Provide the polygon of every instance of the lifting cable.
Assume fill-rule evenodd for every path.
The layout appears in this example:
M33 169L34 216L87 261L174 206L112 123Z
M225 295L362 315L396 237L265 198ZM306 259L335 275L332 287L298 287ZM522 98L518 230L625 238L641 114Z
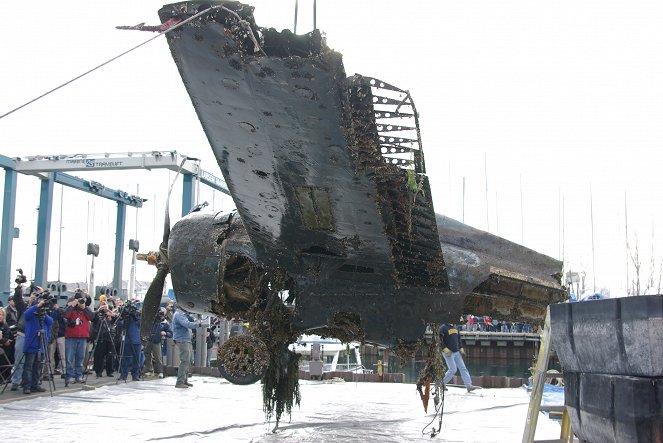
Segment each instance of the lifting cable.
M89 74L131 52L159 37L177 29L186 24L196 19L202 15L213 10L222 8L228 10L222 5L214 5L204 10L159 32L158 34L139 44L106 61L83 73L67 81L35 98L15 108L10 111L0 115L0 119L1 119L37 101L58 90ZM241 19L240 23L244 21Z
M444 392L445 386L438 381L435 384L435 392L433 393L435 408L435 413L433 417L429 423L422 429L422 436L428 433L428 429L435 422L436 418L439 418L438 426L436 430L433 426L433 428L430 432L430 437L433 438L441 432L442 422L444 411L444 404L445 396Z

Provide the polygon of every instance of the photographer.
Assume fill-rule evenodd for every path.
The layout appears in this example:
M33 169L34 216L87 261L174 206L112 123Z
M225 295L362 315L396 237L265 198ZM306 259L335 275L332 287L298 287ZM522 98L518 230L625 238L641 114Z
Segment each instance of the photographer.
M28 394L36 392L43 392L46 390L40 386L41 380L41 356L45 356L46 350L45 344L50 341L50 333L53 323L52 318L48 315L47 311L50 306L51 295L47 293L42 296L24 312L23 316L25 325L25 340L23 349L24 357L24 368L22 376L23 388L23 393Z
M11 369L14 362L14 344L13 335L8 325L5 321L5 312L3 308L0 308L0 380L3 384L11 373Z
M15 326L18 321L18 313L13 298L10 297L8 301L8 305L4 308L5 312L5 323L10 327Z
M153 375L153 368L155 373L158 374L160 378L164 377L163 371L162 354L162 341L168 338L172 338L173 334L170 326L165 318L166 310L162 307L157 313L150 332L150 338L145 347L145 375L149 376Z
M51 340L49 344L49 360L54 373L55 374L61 374L64 378L65 370L65 338L66 322L63 308L54 303L51 314L50 314L54 321ZM56 360L56 349L58 359Z
M92 337L96 340L94 344L93 368L98 378L102 377L105 368L108 377L113 377L114 369L114 357L115 353L114 344L115 327L116 317L112 311L104 303L97 311L93 320Z
M12 391L17 391L22 377L24 365L23 351L25 340L25 327L23 315L28 306L23 298L23 285L28 280L19 268L19 274L15 281L17 285L11 300L10 306L13 306L15 310L16 328L14 344L14 365L12 377ZM41 293L42 289L34 284L30 284L30 293L29 304L32 304L36 298L37 294Z
M90 322L95 316L89 307L92 299L83 297L83 293L77 291L73 299L68 302L64 314L66 320L65 341L66 366L65 387L74 379L73 383L82 383L83 366L83 362L85 358L87 342L90 336Z
M141 371L140 366L141 344L140 333L141 317L134 302L129 299L123 306L119 313L119 319L117 322L116 334L122 334L124 331L124 341L120 358L120 380L126 381L129 371L131 373L133 381L140 381Z

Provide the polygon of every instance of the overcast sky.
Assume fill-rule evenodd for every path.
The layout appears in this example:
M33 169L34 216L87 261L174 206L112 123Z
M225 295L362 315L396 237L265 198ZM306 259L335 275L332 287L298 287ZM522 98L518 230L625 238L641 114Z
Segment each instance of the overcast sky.
M614 295L625 292L627 261L625 223L626 205L631 247L637 235L644 275L649 275L652 245L656 260L656 279L663 245L661 226L663 191L659 148L663 135L663 61L663 5L653 1L468 1L464 2L319 0L317 22L332 48L343 54L347 74L362 73L410 90L420 113L420 126L436 211L565 261L565 270L586 271L588 286L609 287ZM0 121L0 153L12 157L29 155L172 150L203 159L203 169L221 175L163 37ZM115 30L115 25L158 24L157 11L164 2L119 0L103 5L77 0L35 1L3 22L0 33L3 68L0 73L0 115L153 36L148 33ZM102 252L96 266L97 282L112 280L115 215L113 203L65 188L61 255L59 250L61 186L56 185L49 278L80 282L90 271L84 255L86 242L100 243ZM139 211L138 236L143 251L157 247L167 184L172 174L162 171L136 171L129 173L102 172L90 177L110 187L137 193L150 200ZM16 223L22 234L14 243L13 266L33 270L38 198L37 179L20 176ZM257 25L293 29L294 1L253 1ZM301 0L298 34L312 30L312 1ZM224 210L232 207L232 201L205 189L201 198ZM135 210L128 210L127 239L135 237ZM154 271L139 263L138 278L150 280ZM179 190L171 203L173 220L179 218ZM593 198L594 255L592 251L590 191ZM124 279L130 274L126 253ZM466 188L463 213L463 178Z

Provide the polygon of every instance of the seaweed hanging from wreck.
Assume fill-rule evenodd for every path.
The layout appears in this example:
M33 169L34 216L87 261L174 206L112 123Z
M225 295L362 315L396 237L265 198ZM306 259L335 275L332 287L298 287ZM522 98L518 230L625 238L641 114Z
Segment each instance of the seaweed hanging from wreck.
M288 345L296 340L300 333L292 325L292 313L281 300L278 290L273 288L279 287L265 277L261 285L264 296L257 300L248 313L251 328L250 333L260 339L269 349L269 361L265 372L262 378L263 408L267 422L274 417L276 424L274 430L278 428L280 420L285 411L290 417L293 405L299 405L301 400L298 369L299 355L289 350Z
M361 319L359 315L355 313L341 312L337 312L329 319L327 327L317 328L312 332L314 332L324 338L329 337L337 338L343 343L349 343L353 341L357 341L363 344L365 339L365 332L361 326Z
M287 412L290 417L293 405L300 406L301 396L299 389L299 379L298 372L299 354L289 351L287 345L281 345L271 353L269 365L262 381L263 403L263 410L266 416L266 420L270 421L272 417L275 417L275 430L277 429L283 412Z
M441 353L439 335L439 329L437 323L430 326L433 332L431 341L428 347L426 362L424 367L419 374L419 378L416 385L426 412L427 410L430 388L431 383L441 386L446 369Z

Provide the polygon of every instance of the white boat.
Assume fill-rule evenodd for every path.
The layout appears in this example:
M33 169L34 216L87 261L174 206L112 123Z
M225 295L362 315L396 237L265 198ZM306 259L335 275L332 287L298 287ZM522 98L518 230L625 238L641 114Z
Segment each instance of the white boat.
M311 353L312 345L316 344L320 344L320 356L323 363L323 372L329 372L337 371L364 374L374 373L373 371L365 368L362 363L359 349L361 344L357 342L343 343L339 340L334 338L323 338L317 335L302 335L296 342L290 345L290 350L302 355L299 366L301 370L308 371L311 358Z

